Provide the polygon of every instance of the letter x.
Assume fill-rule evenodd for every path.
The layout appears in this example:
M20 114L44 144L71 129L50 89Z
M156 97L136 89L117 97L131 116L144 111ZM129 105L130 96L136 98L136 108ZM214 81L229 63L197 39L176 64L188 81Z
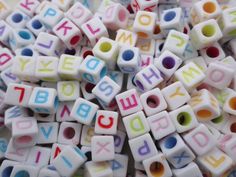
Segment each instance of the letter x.
M97 153L99 153L103 150L107 151L105 152L109 152L111 151L107 148L105 147L111 143L108 142L104 144L103 144L99 142L97 142L97 145L101 147L97 150Z
M182 159L185 158L189 158L189 156L184 154L186 154L186 153L184 150L180 155L176 156L173 156L174 159L177 159L177 162L178 164L181 163Z

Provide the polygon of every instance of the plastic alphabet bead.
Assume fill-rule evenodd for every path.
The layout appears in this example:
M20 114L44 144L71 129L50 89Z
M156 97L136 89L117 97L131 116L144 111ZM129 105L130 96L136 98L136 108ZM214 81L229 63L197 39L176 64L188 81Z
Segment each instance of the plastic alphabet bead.
M204 89L202 89L202 90L191 95L192 96L189 102L189 104L192 108L195 114L199 121L208 121L220 116L220 110L219 103L216 99L208 90Z
M156 18L158 16L155 13L151 12L142 11L138 11L135 17L135 19L133 25L133 31L136 32L139 38L145 38L143 39L150 38L151 38L154 30Z
M168 50L179 56L183 55L183 54L188 43L189 37L189 36L181 32L174 30L170 30L170 32L168 34L167 39L166 39L162 50Z
M173 134L166 137L160 141L160 147L162 151L170 163L176 168L180 168L186 165L191 162L195 159L195 156L188 146L185 144L181 137L177 134Z
M169 112L163 111L159 113L158 113L147 118L151 131L153 135L156 140L159 140L168 135L175 132L176 130L176 129L168 113Z
M90 125L99 107L95 104L82 98L78 98L75 103L71 111L70 116L74 118L74 119L80 123L88 125Z
M114 140L113 136L93 136L91 140L92 154L92 160L95 162L99 162L104 161L113 160L115 156L114 145ZM106 155L103 154L105 153Z
M211 46L213 43L217 41L223 36L221 31L216 21L217 20L212 19L210 20L209 20L202 22L198 24L193 27L190 33L191 41L193 45L196 49L200 49Z
M89 161L85 163L85 176L92 177L100 177L104 176L111 177L113 176L113 172L111 167L109 163L110 162L97 162Z
M160 27L162 31L164 34L168 34L170 28L171 29L176 29L178 31L182 31L184 27L184 23L182 17L182 9L180 8L174 8L172 9L164 10L162 14L161 13Z
M81 124L77 123L69 122L63 122L60 124L60 128L58 134L58 143L65 144L74 145L78 145L80 141L81 129L82 129Z
M138 39L138 35L136 33L126 30L120 29L118 30L117 31L117 32L115 40L116 41L118 42L120 46L124 45L128 45L129 46L134 47Z
M141 101L138 95L136 90L135 89L131 89L129 90L124 92L117 95L116 98L117 104L121 113L122 116L125 116L130 114L135 113L138 111L141 111L143 107L142 106Z
M113 159L110 163L113 171L113 176L116 177L125 177L127 173L128 165L128 156L119 154L115 154L115 156L114 161Z
M93 89L92 92L96 97L98 99L106 105L110 105L108 104L111 103L111 102L119 92L120 92L121 88L118 84L109 77L107 76L106 76L102 78Z
M6 69L7 68L12 65L13 61L13 59L14 59L12 54L10 50L6 48L2 48L1 50L0 48L0 71L2 71ZM1 41L1 36L0 39Z
M98 40L102 37L108 37L108 33L106 28L104 24L102 22L98 17L93 17L93 18L83 24L81 27L82 30L88 38L92 46L94 46Z
M17 28L24 28L28 20L30 19L28 15L27 15L23 12L19 10L16 10L10 14L6 19L6 21L11 27L16 29Z
M120 70L124 73L134 73L138 71L139 70L140 58L140 52L139 48L135 47L122 46L120 49L118 58L117 59L117 64Z
M125 127L126 129L127 134L129 138L130 139L134 138L149 132L150 130L150 128L146 118L143 112L142 111L131 115L127 116L122 119Z
M203 177L201 172L199 168L196 163L192 162L190 163L186 166L182 168L178 169L173 169L173 173L176 177L180 177L187 176L196 175L200 177Z
M220 16L222 12L220 7L217 1L215 0L202 0L204 1L194 3L190 13L190 20L192 24L193 25L197 24L203 21L205 21L209 19L216 19Z
M162 82L163 80L163 79L159 70L152 64L151 64L138 72L135 76L134 81L138 89L142 91L142 92L147 91L152 89Z
M147 159L143 161L143 164L146 172L148 176L160 176L171 177L172 175L172 173L169 165L166 159L165 158L164 153L163 155L162 153Z
M75 172L87 159L87 158L81 150L77 147L69 147L71 146L67 147L53 160L52 164L56 169L59 173L60 175L64 176L68 175L70 176L75 173Z
M53 27L53 31L65 44L68 48L74 48L78 46L80 41L82 40L82 34L79 28L72 22L68 19L67 18L63 18L60 22L56 24L57 25Z
M45 144L56 143L58 138L58 134L59 124L56 122L50 122L48 123L38 123L38 133L36 143L39 144Z
M98 83L101 79L102 78L106 75L107 71L107 69L106 65L104 61L96 57L95 57L88 55L82 62L79 69L79 73L82 77L83 80L90 83L94 84Z
M191 62L178 69L175 73L175 76L184 86L187 90L190 90L196 87L201 84L201 83L205 77L205 74L203 72L195 63Z
M36 10L36 9L40 3L38 0L28 1L30 0L20 0L17 5L17 8L26 14L32 17Z
M156 88L152 90L146 92L141 95L140 96L141 102L143 106L145 113L148 116L150 116L154 114L162 111L166 109L167 108L167 104L159 88Z
M144 1L146 2L144 2L140 0L131 0L131 6L134 12L136 13L141 10L148 11L154 11L156 9L158 2L158 0Z
M73 101L77 99L80 95L80 87L79 82L75 81L60 81L57 83L57 87L58 97L60 101Z
M34 166L30 165L16 164L18 165L14 165L14 167L11 173L11 177L19 176L23 175L33 177L37 177L39 172L39 168Z
M216 143L215 139L211 136L213 136L210 132L205 125L201 124L199 126L194 129L183 136L184 139L187 143L193 150L196 154L201 155L208 153L211 149L212 150L214 146L215 148Z
M29 107L35 111L35 112L42 113L50 114L51 113L55 113L58 107L58 100L57 93L56 89L50 88L35 87L33 90L28 103Z
M65 16L71 20L76 26L80 27L80 26L91 18L92 18L92 14L90 10L83 5L82 3L78 2L77 2L72 6L71 6L69 10L65 13Z
M38 132L38 128L37 121L31 117L27 117L29 118L25 118L15 119L12 123L12 140L13 144L17 147L22 147L20 148L26 147L30 147L35 145L36 143L36 139Z
M180 58L171 52L167 50L165 50L158 58L154 60L154 64L160 72L162 72L166 78L170 78L179 67L181 65L182 61Z
M108 68L114 70L116 62L116 59L118 55L119 50L119 46L117 42L107 38L103 37L101 37L94 47L92 51L94 55L95 56L102 59L106 63Z
M158 154L158 152L154 143L149 133L147 133L143 135L130 140L129 139L129 144L133 157L135 161L140 162L144 160L154 156Z
M128 23L129 15L130 15L128 10L123 6L120 4L116 3L111 5L107 7L106 8L106 9L103 16L102 20L105 25L108 29L117 30L121 28L121 29L125 29L127 27Z

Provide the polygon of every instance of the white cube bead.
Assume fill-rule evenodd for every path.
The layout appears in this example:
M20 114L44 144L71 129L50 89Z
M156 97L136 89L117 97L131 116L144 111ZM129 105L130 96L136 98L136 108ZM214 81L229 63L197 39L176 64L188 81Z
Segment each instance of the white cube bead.
M195 155L194 154L178 134L174 134L172 135L168 135L170 136L166 137L160 141L160 147L162 151L166 157L169 162L176 168L180 168L188 164L194 160L195 159Z
M117 130L118 120L118 113L113 111L106 111L101 110L97 111L96 115L95 130L94 130L96 134L112 134L110 135L116 134Z
M223 49L222 48L219 43L216 43L208 47L201 50L200 51L201 56L203 57L207 64L209 64L213 62L221 60L225 58L225 53Z
M191 95L191 100L190 98L189 104L192 108L193 109L195 114L199 121L208 121L220 116L221 111L219 105L219 103L214 95L211 94L208 90L204 89L201 90Z
M95 104L82 98L78 98L74 104L74 105L71 111L70 116L74 118L74 119L80 123L88 125L90 125L99 107Z
M18 29L16 28L20 29L18 28L24 28L28 20L30 20L30 17L23 12L22 11L15 9L17 10L15 10L6 18L6 22L13 28Z
M59 124L56 122L52 122L48 123L38 123L38 129L39 129L37 137L37 144L48 144L55 143L57 142L58 132Z
M211 86L212 86L219 89L223 89L227 87L228 87L231 82L233 78L234 72L234 70L225 66L220 63L217 63L213 62L215 63L210 63L206 73L206 78L204 82Z
M155 114L147 118L149 125L153 135L156 140L159 140L168 135L175 132L176 130L176 129L168 113L169 112L163 111L162 112Z
M111 161L110 164L113 171L113 176L116 177L126 177L128 166L128 157L127 155L119 154L115 154L115 156L114 160Z
M41 18L37 15L36 15L27 22L26 26L33 34L37 36L37 34L38 36L40 32L45 32L46 30L46 28L40 19Z
M52 145L51 151L50 162L51 164L55 158L67 147L70 147L70 145L61 144L55 143Z
M1 72L0 76L3 81L5 85L9 85L9 83L19 83L20 81L20 80L16 75L12 73L11 69L13 68L9 67L8 68Z
M20 10L28 15L32 17L35 12L36 9L40 3L38 0L31 1L25 0L20 0L16 6L16 8Z
M93 136L91 140L92 156L92 161L97 162L105 161L114 159L115 155L114 146L114 140L113 136ZM107 155L104 155L105 154Z
M190 90L201 84L200 83L205 79L205 74L203 72L197 65L192 62L190 62L179 69L175 72L175 76L178 80L182 82L182 83L188 91L189 90Z
M28 106L28 102L32 92L33 88L30 86L25 85L21 84L12 83L8 86L4 102L7 104L13 105L17 105L26 107Z
M129 138L130 139L134 138L149 132L150 130L150 128L144 113L141 111L130 115L123 118L122 118L124 125L126 129L127 134Z
M5 157L8 159L20 162L25 162L27 158L30 151L30 148L20 148L16 147L14 143L13 144L13 139L11 138L7 147L7 149L5 153Z
M142 92L147 91L152 89L162 82L164 80L161 75L160 71L152 64L139 71L135 76L134 81L135 82L138 89L142 91Z
M105 177L103 176L109 177L113 177L113 172L110 166L109 162L96 162L90 161L85 163L85 172L84 176L87 177Z
M41 80L46 81L52 82L55 81L59 80L58 71L57 71L59 60L57 57L45 56L41 56L36 59L35 73L35 77Z
M155 88L140 95L141 102L143 106L145 113L148 116L150 116L157 113L162 111L166 109L167 108L167 104L162 94L162 93L159 88Z
M139 38L149 38L149 40L152 36L154 31L155 23L157 16L157 14L152 12L142 11L138 11L135 17L135 19L133 25L133 31L137 34Z
M61 48L61 43L60 39L56 36L45 32L40 32L38 35L36 40L34 44L35 49L40 53L44 55L51 56L57 56L59 52L60 46Z
M5 1L1 0L0 3L1 9L0 18L3 19L11 12L11 8L9 6Z
M134 12L135 13L136 13L141 10L150 11L151 11L151 12L155 10L159 1L157 0L148 1L136 0L131 0L131 6Z
M184 87L182 83L178 81L162 89L161 91L168 105L168 109L173 110L174 110L179 107L183 105L190 100L190 96L187 91Z
M63 17L63 12L60 10L55 6L49 5L51 4L47 4L40 10L39 15L40 19L44 24L47 27L45 28L52 29Z
M174 30L170 30L170 32L169 32L164 44L163 49L164 50L168 50L179 56L183 55L183 54L188 43L189 37L189 36L181 32Z
M139 70L140 58L139 52L140 52L139 48L135 47L128 46L124 45L125 46L121 46L119 53L119 55L117 59L117 64L122 73L134 73L138 71Z
M80 29L71 21L67 18L64 18L58 22L53 28L53 32L63 41L68 48L73 48L77 47L82 39L82 33Z
M57 87L58 97L60 101L72 101L77 99L80 95L80 87L79 82L75 81L60 81L57 83Z
M111 102L120 91L121 89L120 85L119 85L109 77L108 76L104 76L96 85L93 89L92 92L96 97L98 100L102 101L105 105L109 105Z
M39 170L40 168L30 165L16 164L13 169L11 173L11 176L10 177L20 176L21 175L33 177L38 177Z
M203 177L202 173L199 168L197 164L193 162L190 163L186 166L182 168L178 169L173 169L173 173L175 177L191 176L194 175L194 176Z
M156 155L147 159L143 161L143 165L148 176L152 177L157 176L170 177L172 176L172 172L170 167L163 153Z
M92 46L94 46L98 40L102 37L107 37L109 36L106 28L102 22L98 17L94 17L92 18L83 24L81 27L82 30L89 40Z
M121 4L115 3L116 4L112 4L107 7L106 8L104 13L102 17L102 20L103 22L109 30L110 29L115 30L122 29L126 28L128 24L129 15L130 15L128 10L123 6Z
M154 60L154 64L160 72L162 72L167 79L171 77L179 67L181 65L182 61L183 60L171 52L167 50L165 50L158 58Z
M51 150L50 148L35 146L31 148L28 158L26 161L27 164L37 166L35 167L39 167L41 168L47 165L48 165L50 156Z
M119 108L121 115L124 116L137 112L142 110L142 105L140 99L136 90L135 89L131 89L131 90L126 91L117 95L116 98L117 104Z
M60 58L58 66L58 72L61 78L68 80L76 80L81 79L81 76L79 74L79 69L81 66L82 58L77 56L67 55L68 54L64 54L60 56Z
M149 64L154 64L154 57L150 55L141 55L141 59L139 60L141 60L141 64L140 64L142 69L145 68L145 67L151 65Z
M98 83L101 79L102 78L106 75L107 71L107 69L106 65L104 61L98 58L88 55L83 61L80 66L79 71L80 74L83 80L94 84Z
M200 22L205 21L209 19L216 19L220 16L222 12L221 8L216 0L205 0L198 2L197 0L196 3L194 3L190 12L190 20L192 24L193 25L198 24Z
M35 38L33 34L27 29L14 29L9 38L9 43L10 47L12 50L16 50L18 48L22 48L29 45L33 44L35 42Z
M118 42L115 41L105 37L101 37L99 40L93 48L92 53L93 51L94 56L99 58L103 60L107 64L108 68L114 70L116 62L116 59L118 55L119 49L119 47Z
M147 133L143 135L135 138L128 141L133 157L135 161L140 162L144 160L154 156L158 154L158 152L154 143L149 133Z
M120 46L124 45L128 45L134 47L137 41L138 37L139 36L135 33L127 30L120 29L118 30L117 31L117 32L115 40L116 41L118 42Z
M179 8L174 8L166 10L165 9L161 15L160 26L162 33L167 34L169 31L169 29L174 29L178 31L182 31L184 27L184 22L182 16L182 9L178 7Z
M96 86L93 84L88 82L82 81L80 85L81 85L81 89L83 97L87 100L92 100L96 97L95 96L92 92L92 89Z
M221 18L218 21L218 22L224 36L226 37L233 38L235 35L235 17L234 15L235 11L235 7L230 7L228 8L223 10Z
M60 126L60 128L58 134L58 143L72 145L78 145L80 141L81 129L82 129L81 124L77 123L69 122L62 122Z
M32 93L28 104L30 108L34 110L36 112L41 113L45 113L49 114L51 113L55 113L58 107L58 102L57 93L56 89L50 88L35 87Z
M69 101L71 102L60 102L58 108L57 112L56 113L56 118L57 122L73 121L74 121L74 117L73 119L70 115L72 108L74 104L74 101Z
M61 9L63 11L67 11L69 8L73 3L73 1L71 0L62 1L58 0L52 0L52 3L56 5L57 5L57 7Z
M76 171L87 159L87 158L81 150L77 147L73 147L69 146L70 147L67 147L55 158L51 164L54 166L59 173L60 175L65 176L72 176Z
M201 124L200 125L191 131L187 133L184 135L183 136L184 139L187 143L193 150L197 155L202 155L208 153L212 148L216 146L216 142L209 130L205 125Z
M212 19L200 23L194 26L191 31L190 33L191 41L193 45L196 49L200 49L211 46L212 44L216 42L223 36L221 31L216 21L217 20Z
M230 169L233 163L232 159L224 153L218 149L216 148L213 149L213 150L206 154L202 156L199 156L197 160L198 160L199 164L201 165L213 175L217 177L219 177L223 175L226 171Z
M190 130L198 126L198 122L196 117L192 109L189 105L185 105L177 109L170 112L169 114L172 121L175 126L178 133L182 133Z
M19 162L9 160L6 160L2 161L2 163L0 169L0 175L4 177L5 176L10 177L12 171L15 165L19 164Z
M90 10L91 9L86 8L86 5L85 7L82 3L78 2L75 2L73 6L71 6L69 10L65 13L65 16L68 18L79 27L84 23L90 19L91 17L92 19L92 14Z
M12 123L12 134L13 142L16 147L30 147L35 145L36 143L36 139L38 132L38 128L37 121L33 118L35 117L26 117L28 118L15 119Z
M10 47L9 41L9 37L10 37L13 31L13 28L9 25L7 25L9 24L5 22L7 21L1 20L0 21L0 25L2 30L1 31L0 39L1 43L2 43L7 46Z

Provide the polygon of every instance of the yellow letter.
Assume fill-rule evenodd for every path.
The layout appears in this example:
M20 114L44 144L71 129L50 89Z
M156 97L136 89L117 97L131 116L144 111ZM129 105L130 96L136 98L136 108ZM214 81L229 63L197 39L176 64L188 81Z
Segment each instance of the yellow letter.
M30 59L23 60L25 59L21 58L18 60L20 61L20 65L21 71L24 71L26 64L30 62Z
M201 73L198 71L199 70L193 67L189 67L188 71L186 70L182 72L182 75L183 77L186 82L190 82L192 80L190 78L194 79L195 77L194 76L194 72L197 76L198 75Z

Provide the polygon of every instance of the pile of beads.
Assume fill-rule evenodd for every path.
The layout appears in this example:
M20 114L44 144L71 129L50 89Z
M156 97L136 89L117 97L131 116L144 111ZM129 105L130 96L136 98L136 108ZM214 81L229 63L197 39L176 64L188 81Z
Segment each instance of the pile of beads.
M236 177L236 17L236 0L231 0L49 0L19 0L15 8L11 8L4 0L0 0L0 161L0 177L170 177Z

